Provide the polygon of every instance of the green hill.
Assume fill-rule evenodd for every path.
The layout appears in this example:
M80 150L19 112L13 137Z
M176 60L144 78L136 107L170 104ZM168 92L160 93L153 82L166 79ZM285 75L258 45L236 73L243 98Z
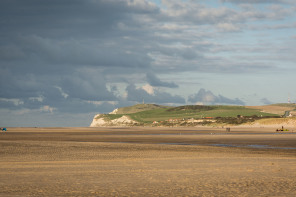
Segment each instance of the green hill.
M138 122L138 125L151 125L156 123L162 125L168 125L172 124L177 125L183 125L185 126L192 123L196 124L203 123L211 123L215 122L220 123L228 123L239 124L256 120L257 119L273 117L280 117L280 113L272 113L266 112L267 107L263 106L262 107L258 106L254 107L236 106L214 105L189 105L174 107L164 106L153 104L138 104L136 105L127 107L119 108L116 112L116 114L105 114L104 117L109 120L117 119L123 116L126 116L133 120Z
M138 104L136 105L125 107L119 108L116 113L117 114L129 114L145 111L159 109L163 109L161 108L166 109L171 107L165 106L154 104Z

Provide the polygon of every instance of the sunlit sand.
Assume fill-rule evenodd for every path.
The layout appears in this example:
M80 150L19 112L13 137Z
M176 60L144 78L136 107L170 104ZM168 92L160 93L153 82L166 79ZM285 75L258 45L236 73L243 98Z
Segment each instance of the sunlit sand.
M229 133L223 128L167 128L134 127L130 128L8 128L7 132L0 132L0 196L296 196L296 132L292 129L288 132L275 132L275 128L232 128Z

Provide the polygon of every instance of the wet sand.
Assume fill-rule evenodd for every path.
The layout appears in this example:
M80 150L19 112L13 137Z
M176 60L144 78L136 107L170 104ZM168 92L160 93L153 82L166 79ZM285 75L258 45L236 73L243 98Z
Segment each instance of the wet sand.
M296 196L296 133L291 128L289 132L276 133L274 128L231 128L231 133L219 128L167 128L133 127L131 128L8 128L7 132L0 132L0 196Z

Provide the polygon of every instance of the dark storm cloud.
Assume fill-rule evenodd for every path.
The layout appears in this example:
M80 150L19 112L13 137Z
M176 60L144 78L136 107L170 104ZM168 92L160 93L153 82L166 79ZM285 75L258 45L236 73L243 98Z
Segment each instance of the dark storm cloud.
M166 82L162 81L158 78L152 73L147 73L146 76L148 83L152 86L157 87L161 87L176 88L178 87L178 85L172 82Z
M241 105L245 105L245 103L239 99L238 98L234 99L230 99L221 95L216 96L210 91L208 90L207 92L205 89L201 88L196 94L192 95L189 96L188 99L189 102L196 103L198 102L206 104L228 104Z
M92 1L88 0L84 1L33 1L35 0L21 1L13 0L11 1L1 1L0 12L1 16L0 27L1 43L0 47L2 64L10 65L14 72L49 72L53 73L66 71L66 69L84 66L103 67L148 67L151 60L147 55L147 51L137 46L144 46L143 42L138 38L146 35L145 31L140 31L140 26L135 32L131 29L137 25L132 16L150 14L157 12L157 8L144 3L129 3L125 1ZM128 40L128 37L133 37L133 33L138 36L132 41Z
M18 98L22 99L32 97L38 96L40 90L46 89L47 85L41 82L43 80L38 77L37 77L33 74L26 73L22 74L16 74L11 71L12 70L6 69L2 69L0 73L0 89L1 87L0 96L2 98L8 98L6 99Z
M47 38L43 38L39 36L31 35L33 36L18 36L16 40L11 42L10 46L0 46L0 50L6 52L2 54L2 64L7 67L15 73L33 72L36 73L57 74L57 72L64 72L69 69L73 69L85 66L99 68L117 67L132 68L144 68L149 67L150 58L139 50L138 52L129 52L124 46L124 42L122 48L118 48L115 43L111 44L106 41L94 40L77 40L73 39L60 41Z
M131 14L147 14L157 12L157 8L144 3L129 3L126 1L120 0L116 1L98 0L94 1L90 0L65 0L61 1L55 0L50 1L28 0L24 1L18 0L3 0L1 2L0 15L2 19L1 21L2 27L13 33L33 34L40 33L48 37L69 37L67 33L71 32L71 36L96 36L99 34L101 36L108 36L120 33L113 30L120 20L128 20Z
M0 109L11 109L15 110L20 108L18 106L23 104L23 102L19 103L21 102L17 100L14 100L16 101L3 99L1 100L0 101Z
M36 1L32 0L24 1L1 1L0 12L1 19L0 44L1 87L0 98L4 98L1 102L2 109L29 109L36 110L41 109L45 106L60 112L75 112L106 111L106 106L110 110L112 105L98 105L88 101L116 101L120 99L113 94L112 90L108 90L106 78L103 74L107 70L111 70L110 75L124 69L136 72L137 69L147 69L151 61L141 39L146 33L140 30L142 24L133 20L133 15L144 15L158 12L157 8L144 2L110 1L74 1ZM20 99L20 104L14 104L15 99ZM138 37L133 38L133 34Z
M71 75L63 77L60 84L61 91L62 91L71 98L78 98L83 100L92 101L113 101L118 99L107 89L105 80L103 75L102 75L98 73L90 73L91 71L89 72L78 72L74 73Z

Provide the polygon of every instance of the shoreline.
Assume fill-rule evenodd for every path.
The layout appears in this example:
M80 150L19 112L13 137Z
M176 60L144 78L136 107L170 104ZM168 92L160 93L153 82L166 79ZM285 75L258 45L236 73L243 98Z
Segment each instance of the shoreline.
M129 129L130 130L165 130L179 130L183 131L190 130L216 130L223 131L227 132L226 129L227 128L238 130L246 130L248 129L252 131L256 130L257 131L263 131L267 130L276 132L276 129L279 129L283 127L291 132L296 132L296 126L292 125L284 125L280 124L272 125L262 125L255 124L251 125L233 125L211 126L158 126L112 126L90 127L5 127L9 130L5 132L13 132L17 131L21 132L32 131L50 131L54 132L59 131L70 131L71 128L71 132L76 131L89 131L112 130L116 130L120 129L125 130ZM1 131L4 132L6 131Z

